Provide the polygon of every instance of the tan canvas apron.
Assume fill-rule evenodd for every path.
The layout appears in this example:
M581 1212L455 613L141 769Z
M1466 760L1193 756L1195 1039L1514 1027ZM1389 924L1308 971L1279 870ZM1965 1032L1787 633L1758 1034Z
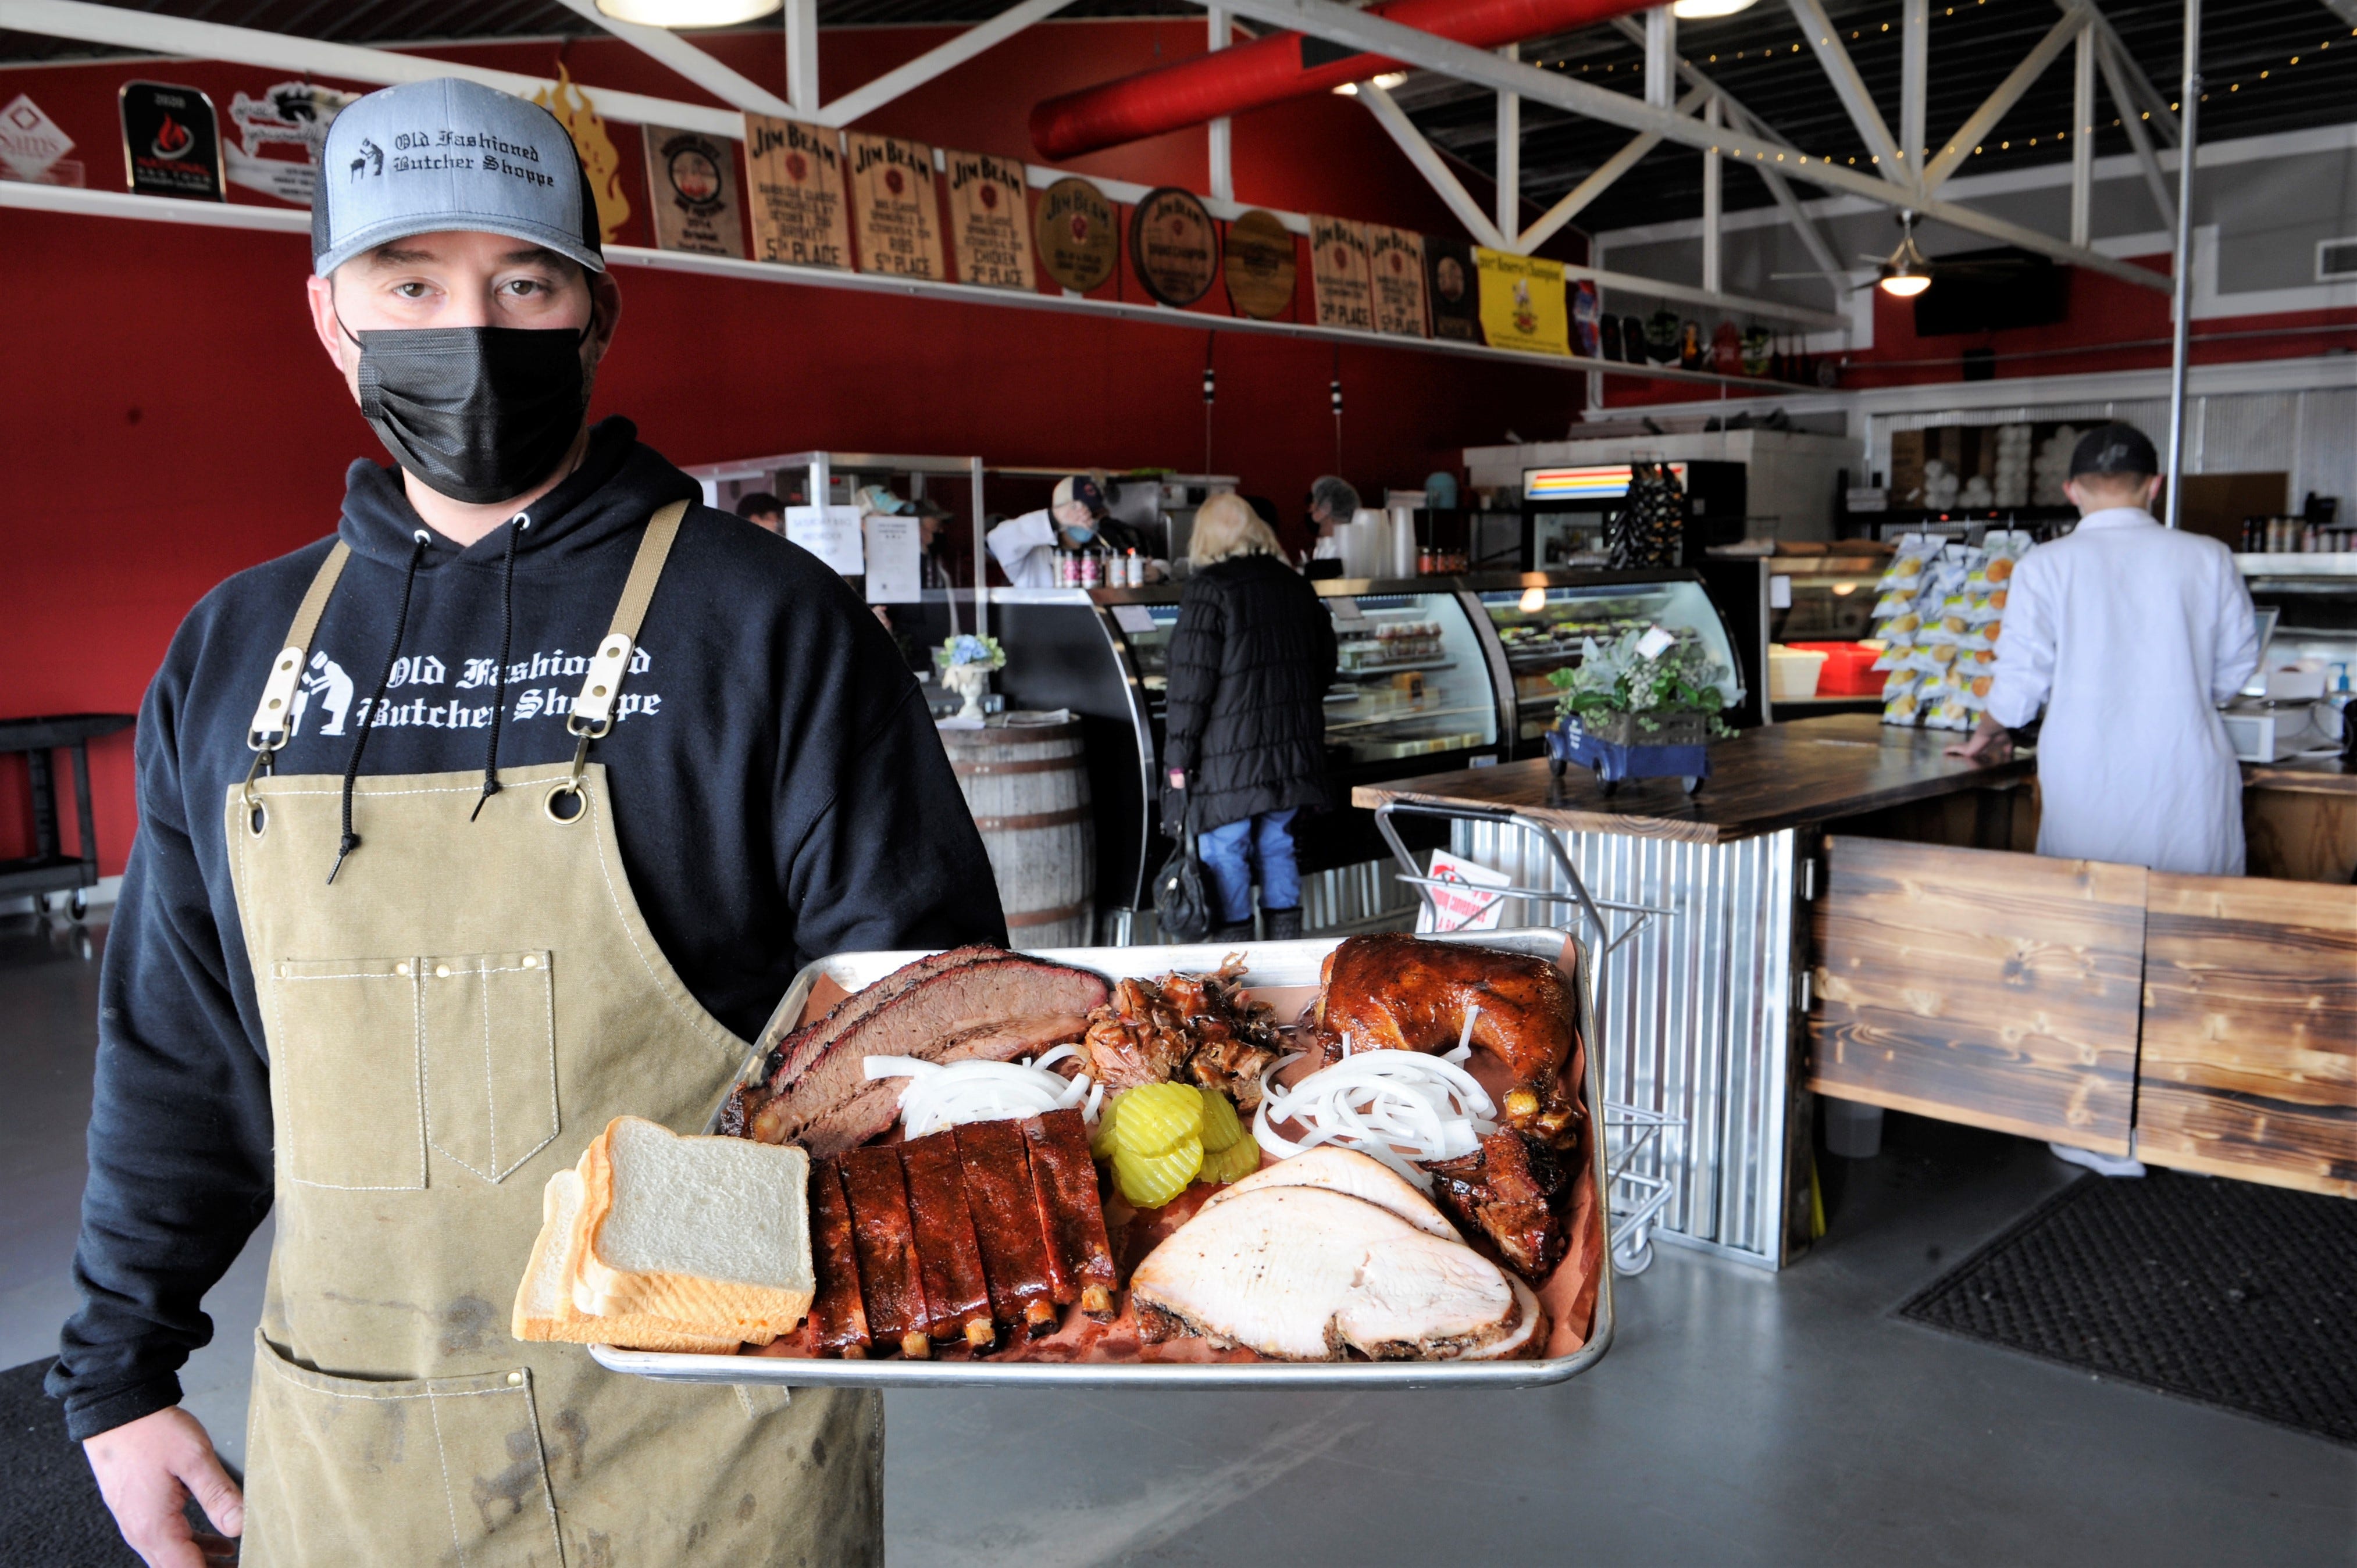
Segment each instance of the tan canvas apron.
M230 860L270 1054L277 1229L253 1382L244 1562L252 1568L364 1564L613 1568L676 1563L836 1565L880 1560L882 1410L874 1395L653 1383L602 1371L581 1346L520 1343L510 1336L510 1307L540 1219L543 1187L616 1114L630 1112L696 1133L747 1047L697 1004L656 946L622 873L606 778L583 744L573 763L510 771L486 801L476 774L378 776L357 781L353 824L364 842L328 882L340 834L339 776L254 777L227 800ZM641 616L684 508L672 507L649 524L616 617L569 723L587 740L605 732ZM320 570L273 671L252 740L265 757L345 553L340 543Z

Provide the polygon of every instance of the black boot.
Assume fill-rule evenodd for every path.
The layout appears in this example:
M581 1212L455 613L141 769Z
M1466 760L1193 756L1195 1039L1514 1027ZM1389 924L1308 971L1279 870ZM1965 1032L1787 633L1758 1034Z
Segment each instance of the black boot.
M1280 909L1264 908L1262 914L1267 931L1268 940L1298 940L1303 934L1303 911L1297 908Z
M1206 940L1214 943L1234 943L1253 940L1254 931L1254 922L1249 917L1240 921L1224 923L1214 928Z

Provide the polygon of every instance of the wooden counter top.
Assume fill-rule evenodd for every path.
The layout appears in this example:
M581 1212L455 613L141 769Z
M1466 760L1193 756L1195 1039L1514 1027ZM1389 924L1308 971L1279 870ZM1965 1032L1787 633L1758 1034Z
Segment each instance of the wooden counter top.
M2244 789L2357 796L2357 771L2338 759L2300 759L2269 764L2246 763L2243 764Z
M2033 765L2026 758L1997 767L1976 766L1941 754L1960 734L1885 726L1874 714L1816 717L1763 726L1711 746L1714 774L1698 795L1688 798L1676 779L1628 780L1607 800L1587 771L1573 768L1557 786L1543 759L1356 787L1351 803L1370 809L1393 800L1520 811L1559 829L1706 843L1731 841L2029 778Z

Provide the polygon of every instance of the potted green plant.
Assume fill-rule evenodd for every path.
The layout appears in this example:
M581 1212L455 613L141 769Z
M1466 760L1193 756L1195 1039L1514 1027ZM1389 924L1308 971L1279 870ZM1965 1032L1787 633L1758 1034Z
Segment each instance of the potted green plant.
M961 633L933 650L933 660L942 685L964 700L957 718L977 722L983 719L982 697L988 692L991 674L1006 664L1006 654L996 639Z
M1738 696L1731 671L1713 658L1693 633L1674 633L1658 626L1625 634L1605 646L1584 639L1579 663L1555 670L1547 679L1558 693L1556 722L1546 734L1552 774L1559 779L1574 761L1591 768L1607 796L1626 778L1682 777L1690 794L1710 775L1706 742L1733 733L1720 714Z

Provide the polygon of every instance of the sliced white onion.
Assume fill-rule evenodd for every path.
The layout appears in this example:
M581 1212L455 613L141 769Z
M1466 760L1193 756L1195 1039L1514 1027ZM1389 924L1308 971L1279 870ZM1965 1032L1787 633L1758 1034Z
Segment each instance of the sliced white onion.
M911 1080L898 1101L906 1135L913 1139L954 1125L987 1121L1024 1118L1060 1109L1081 1107L1086 1122L1093 1124L1102 1092L1085 1073L1068 1079L1048 1069L1048 1066L1074 1052L1066 1045L1035 1061L1006 1062L967 1060L945 1065L909 1057L869 1056L863 1058L864 1074L870 1080L906 1077Z
M1376 1158L1428 1192L1431 1179L1410 1161L1455 1159L1478 1152L1480 1137L1497 1130L1495 1103L1460 1063L1470 1054L1468 1043L1444 1057L1390 1049L1361 1050L1306 1077L1288 1090L1275 1083L1276 1071L1302 1058L1299 1052L1282 1058L1263 1075L1263 1098L1254 1117L1254 1134L1261 1147L1280 1160L1327 1143L1350 1148ZM1292 1122L1308 1133L1297 1142L1273 1130L1277 1121Z

